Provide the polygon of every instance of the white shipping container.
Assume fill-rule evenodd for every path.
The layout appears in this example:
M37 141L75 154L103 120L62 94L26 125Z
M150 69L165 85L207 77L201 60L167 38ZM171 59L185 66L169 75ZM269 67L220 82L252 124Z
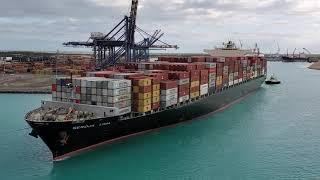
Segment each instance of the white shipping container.
M51 78L51 84L58 84L58 79L54 78Z
M102 89L97 89L97 95L100 96L98 95L102 96Z
M209 78L215 79L216 77L216 73L209 73Z
M59 85L57 85L57 91L60 92L62 91L62 87Z
M92 87L91 82L92 81L83 81L87 84L84 86L91 88Z
M206 62L205 64L206 68L216 68L216 63Z
M177 104L177 99L173 99L169 101L161 101L161 107L167 107Z
M128 88L113 89L107 90L107 95L110 96L117 96L122 95L131 94L131 87L126 87Z
M123 108L131 106L131 100L124 100L126 101L122 101L115 103L107 103L106 106L111 107Z
M200 85L200 95L203 95L208 94L208 84L203 84L205 85Z
M87 72L86 75L88 77L95 77L95 73L93 72Z
M177 94L165 95L161 95L160 100L163 101L170 101L174 99L177 99L178 98L178 94L176 93Z
M91 83L91 87L94 88L98 87L97 86L97 81L92 81Z
M161 90L161 97L163 95L164 96L168 95L177 94L178 92L178 88L171 88L173 89Z
M182 85L190 83L190 79L188 78L186 79L178 80L178 85Z
M54 92L53 90L52 94L52 98L56 98L57 96L57 92Z
M113 96L108 96L108 101L106 102L110 103L114 103L122 101L131 99L131 94L127 94L125 95L117 96L111 97Z
M103 96L107 96L108 94L108 89L102 89L102 94Z
M225 57L221 57L216 60L219 62L225 62Z
M91 97L91 101L92 101L96 102L97 100L97 96L96 95L92 95Z
M102 96L102 101L103 103L107 103L108 101L108 96Z
M214 82L217 80L212 78L211 79L210 77L208 82L210 82L208 83Z
M213 82L209 82L208 87L215 87L216 83L215 81L211 81Z
M140 63L138 65L139 70L140 69L145 69L146 66L144 65L146 64Z
M132 80L123 80L109 79L108 82L108 89L116 89L130 87L132 86L131 81Z
M131 106L124 108L119 109L121 108L115 108L113 112L108 115L118 116L130 113L131 111Z
M81 87L81 92L82 94L86 94L86 88L85 87Z
M187 96L179 97L179 102L181 102L179 103L184 102L190 99L190 96L189 95L185 95Z
M233 82L234 78L233 73L230 73L229 76L229 82Z
M96 95L97 93L97 89L92 87L91 89L91 93L92 95Z
M97 96L97 102L102 102L103 97L101 96Z

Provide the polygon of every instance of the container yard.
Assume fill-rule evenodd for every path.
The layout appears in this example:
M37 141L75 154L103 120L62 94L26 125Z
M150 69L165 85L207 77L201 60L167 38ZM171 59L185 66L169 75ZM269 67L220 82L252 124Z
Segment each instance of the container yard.
M30 57L26 59L21 60L20 58L11 58L10 60L0 61L0 74L23 74L48 75L56 75L54 74L63 75L71 75L69 74L78 75L84 74L88 71L93 70L94 66L94 62L92 56L88 55L71 55L65 54L63 55L51 55L47 58L41 59L33 59Z

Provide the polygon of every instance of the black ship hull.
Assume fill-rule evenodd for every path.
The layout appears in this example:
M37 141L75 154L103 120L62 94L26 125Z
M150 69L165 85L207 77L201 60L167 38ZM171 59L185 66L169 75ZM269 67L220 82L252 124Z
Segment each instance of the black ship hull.
M27 121L33 130L32 136L38 136L42 139L52 152L54 160L61 160L79 153L93 148L97 146L130 136L154 130L160 128L165 127L193 119L211 113L229 105L238 100L246 96L259 88L266 78L263 76L258 78L248 81L239 84L222 90L202 99L195 101L183 106L165 110L161 112L149 114L142 116L124 119L114 118L106 118L90 120L83 122L39 122Z
M293 57L283 56L281 57L283 62L308 62L311 60L309 58L297 57Z

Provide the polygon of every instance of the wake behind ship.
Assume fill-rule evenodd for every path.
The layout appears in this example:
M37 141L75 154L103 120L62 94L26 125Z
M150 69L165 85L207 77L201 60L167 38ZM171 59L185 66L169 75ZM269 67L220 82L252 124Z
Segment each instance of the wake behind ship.
M54 160L60 160L78 153L112 141L190 120L208 114L226 106L246 96L259 88L266 78L266 61L263 56L254 53L233 48L224 48L217 51L220 55L189 57L159 57L157 62L124 63L100 71L87 73L86 77L62 77L54 79L52 86L52 101L43 101L41 107L28 113L25 118L28 123L33 129L30 135L41 138L51 151Z

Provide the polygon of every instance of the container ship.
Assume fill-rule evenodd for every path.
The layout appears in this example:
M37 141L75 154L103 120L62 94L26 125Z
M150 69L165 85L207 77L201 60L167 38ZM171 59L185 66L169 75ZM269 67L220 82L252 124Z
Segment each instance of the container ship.
M54 162L93 148L113 141L191 120L210 113L227 106L257 90L266 79L267 63L264 57L247 51L243 53L240 49L228 48L214 49L211 55L191 57L180 56L168 57L159 57L157 61L118 64L100 71L89 72L83 77L58 77L53 79L52 88L52 101L41 101L41 107L26 114L25 119L32 128L31 136L40 137L52 153Z

